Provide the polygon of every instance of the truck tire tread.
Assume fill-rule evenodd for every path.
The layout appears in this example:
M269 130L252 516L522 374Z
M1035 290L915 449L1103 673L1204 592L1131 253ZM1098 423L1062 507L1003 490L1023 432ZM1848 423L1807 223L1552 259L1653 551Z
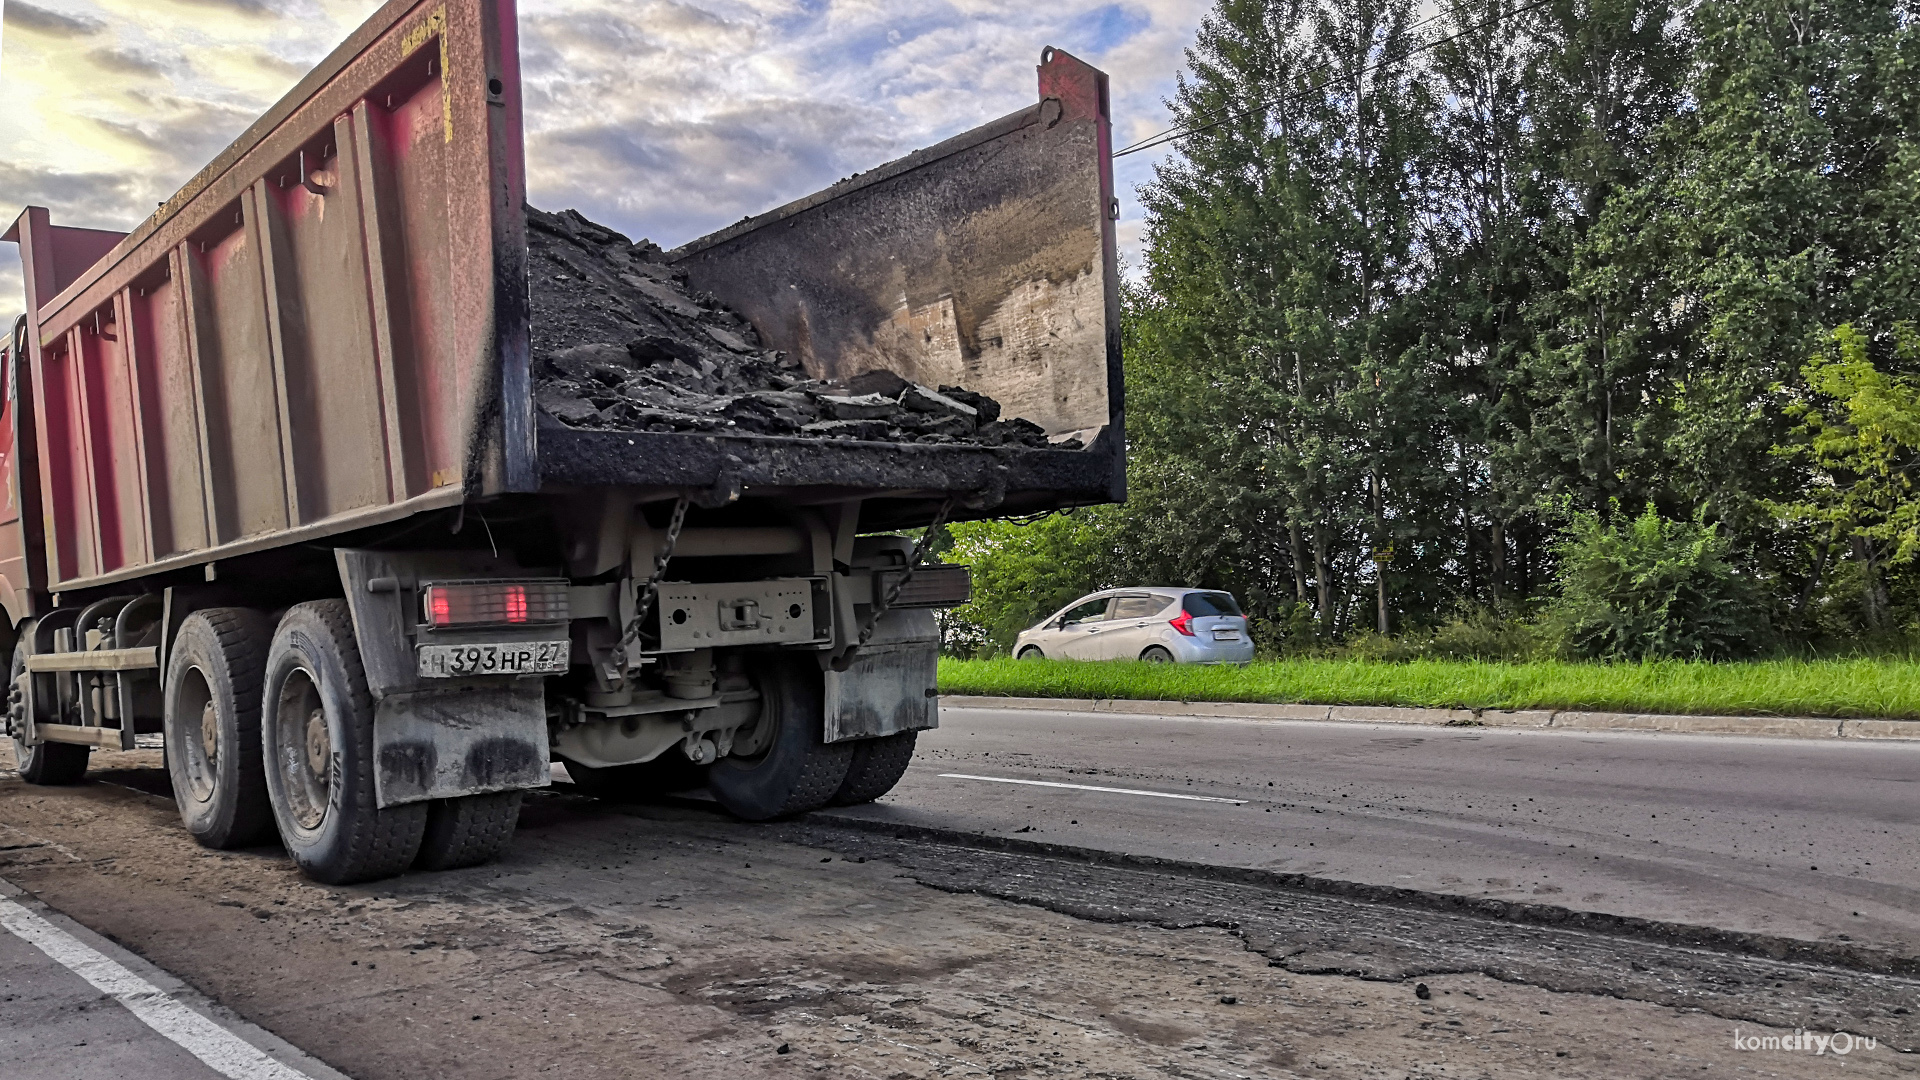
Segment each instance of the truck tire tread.
M817 809L827 804L843 784L854 753L852 743L824 743L824 690L820 673L810 657L782 657L768 663L761 683L762 709L773 709L780 725L768 750L756 760L723 759L710 767L708 787L718 802L733 815L751 821L775 820Z
M871 802L892 790L903 776L915 751L917 731L906 731L887 736L862 740L853 744L852 758L844 780L827 805L847 806Z
M414 865L421 870L442 871L477 866L499 857L511 845L524 797L524 790L514 790L433 800L429 804L425 830Z
M200 844L220 850L258 844L273 833L274 823L267 791L261 743L261 708L268 647L274 630L266 614L252 609L225 607L201 609L187 616L169 652L166 692L165 742L197 737L199 718L176 718L170 714L175 682L196 659L219 669L208 673L211 694L229 694L232 726L227 752L232 771L222 778L231 786L215 794L209 817L195 821L187 802L184 755L168 754L168 768L183 821ZM171 775L177 767L183 775Z

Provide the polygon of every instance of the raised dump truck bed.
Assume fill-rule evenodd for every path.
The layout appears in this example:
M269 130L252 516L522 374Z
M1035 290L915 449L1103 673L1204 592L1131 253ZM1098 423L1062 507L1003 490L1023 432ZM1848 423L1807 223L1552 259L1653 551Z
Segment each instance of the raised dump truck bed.
M508 842L522 789L547 785L556 759L583 790L611 797L702 783L733 813L755 820L876 798L905 770L916 732L936 725L934 610L967 600L966 568L922 566L925 543L874 531L1110 501L1123 496L1124 445L1106 77L1063 52L1042 52L1036 105L670 252L666 270L751 322L767 364L798 362L812 385L954 385L995 399L1026 441L1054 448L570 427L534 409L531 297L516 18L512 0L397 0L385 6L149 219L126 234L61 227L47 208L28 208L6 233L24 258L27 312L5 350L8 391L0 441L12 497L0 515L0 601L14 637L7 725L24 778L48 785L77 779L93 746L133 747L136 733L163 731L182 820L201 842L225 848L277 833L306 873L333 882L483 862Z

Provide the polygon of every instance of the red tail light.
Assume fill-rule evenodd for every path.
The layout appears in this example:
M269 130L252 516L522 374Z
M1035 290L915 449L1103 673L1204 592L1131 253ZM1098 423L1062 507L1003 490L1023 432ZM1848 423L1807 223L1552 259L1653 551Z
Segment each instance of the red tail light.
M1190 612L1182 611L1179 615L1171 620L1169 625L1179 633L1186 636L1195 636L1195 631L1190 627L1194 616Z
M569 617L566 581L476 581L432 583L423 588L423 608L429 625L440 628L467 625L513 625L567 621Z

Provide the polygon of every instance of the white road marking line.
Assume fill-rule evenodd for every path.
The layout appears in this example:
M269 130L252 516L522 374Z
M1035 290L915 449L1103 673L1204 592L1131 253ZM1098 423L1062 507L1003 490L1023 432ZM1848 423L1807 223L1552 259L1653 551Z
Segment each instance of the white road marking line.
M187 1007L130 970L12 900L0 896L0 924L126 1007L134 1016L230 1080L313 1080L308 1075L282 1064L228 1030Z
M1134 789L1124 789L1109 787L963 774L938 774L943 778L963 779L1032 786L1148 796L1183 800L1244 805L1248 801L1235 799Z

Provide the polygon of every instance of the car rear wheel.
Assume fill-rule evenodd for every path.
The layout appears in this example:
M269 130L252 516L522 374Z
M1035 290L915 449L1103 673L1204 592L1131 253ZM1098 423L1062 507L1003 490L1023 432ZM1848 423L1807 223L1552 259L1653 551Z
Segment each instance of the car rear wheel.
M477 866L499 857L510 846L525 794L521 789L429 801L426 825L415 864L421 870L440 871Z
M1172 663L1175 659L1170 651L1160 646L1152 646L1143 651L1140 658L1143 662L1154 663Z

